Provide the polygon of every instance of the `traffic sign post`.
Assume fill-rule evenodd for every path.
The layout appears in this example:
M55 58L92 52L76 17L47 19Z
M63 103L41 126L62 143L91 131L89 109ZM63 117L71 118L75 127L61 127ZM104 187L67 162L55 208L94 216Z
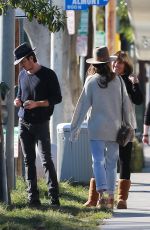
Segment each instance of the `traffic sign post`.
M65 0L65 10L87 10L90 5L104 6L110 1L108 0Z

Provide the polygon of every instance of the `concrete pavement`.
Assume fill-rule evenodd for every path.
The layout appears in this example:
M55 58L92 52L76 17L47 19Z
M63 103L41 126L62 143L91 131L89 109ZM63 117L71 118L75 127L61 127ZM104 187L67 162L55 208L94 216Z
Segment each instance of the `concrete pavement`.
M128 230L132 229L139 230L150 230L150 149L149 145L144 147L144 152L145 166L142 172L143 173L132 173L131 176L131 180L132 184L130 189L128 201L128 209L124 210L122 210L114 209L113 218L109 219L103 221L103 225L100 226L99 229L104 230L114 230L112 229L119 230Z

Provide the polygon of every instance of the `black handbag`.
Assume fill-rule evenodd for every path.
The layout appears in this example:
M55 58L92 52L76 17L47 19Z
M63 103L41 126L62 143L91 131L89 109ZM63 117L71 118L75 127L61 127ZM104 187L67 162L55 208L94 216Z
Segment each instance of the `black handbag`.
M127 145L129 141L131 141L134 137L134 129L124 123L123 114L123 89L122 80L120 78L119 76L119 78L121 83L121 90L122 102L122 106L121 110L122 116L121 127L118 132L117 135L116 141L119 145L123 146L123 147Z

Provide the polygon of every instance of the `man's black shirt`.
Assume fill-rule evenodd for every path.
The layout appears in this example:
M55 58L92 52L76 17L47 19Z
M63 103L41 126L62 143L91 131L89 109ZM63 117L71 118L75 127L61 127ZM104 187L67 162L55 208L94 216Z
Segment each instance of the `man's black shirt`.
M36 74L30 75L28 74L26 70L23 69L19 74L19 82L17 98L19 98L22 102L22 106L25 101L30 100L38 101L47 100L49 101L49 106L47 107L40 107L29 110L30 109L25 109L23 106L19 108L18 116L27 122L32 123L40 123L50 119L50 117L52 114L54 109L54 105L60 103L62 100L61 92L58 80L56 75L54 71L50 69L43 66L40 67L42 68L35 73Z

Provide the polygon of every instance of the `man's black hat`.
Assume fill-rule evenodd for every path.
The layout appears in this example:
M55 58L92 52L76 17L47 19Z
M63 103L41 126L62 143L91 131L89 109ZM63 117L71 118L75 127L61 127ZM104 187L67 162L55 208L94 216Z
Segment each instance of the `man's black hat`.
M15 60L14 65L16 65L20 63L22 59L29 55L31 53L36 49L34 48L33 50L32 48L29 44L25 42L25 43L22 44L17 47L14 51Z

